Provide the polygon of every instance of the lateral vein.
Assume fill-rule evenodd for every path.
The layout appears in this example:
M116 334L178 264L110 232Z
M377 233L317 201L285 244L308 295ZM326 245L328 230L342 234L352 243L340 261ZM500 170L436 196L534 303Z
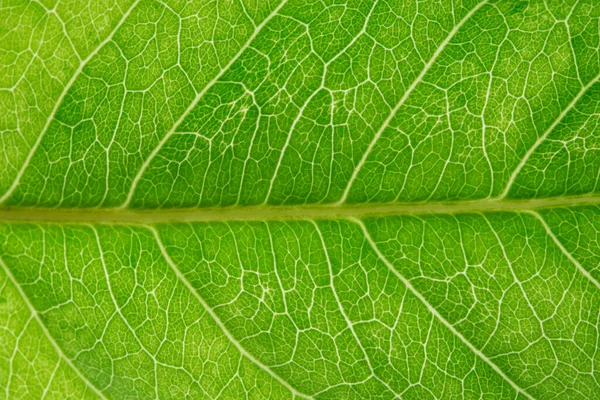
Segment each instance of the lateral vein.
M125 13L107 37L82 61L61 93L55 104L34 144L31 148L24 162L8 190L4 194L0 196L0 204L4 203L12 194L18 185L24 173L31 161L56 114L66 95L89 61L107 44L111 41L116 33L139 3L142 0L136 0Z
M502 193L496 198L501 199L506 198L519 174L524 167L531 156L535 151L546 139L549 135L564 118L574 107L588 90L596 83L600 80L600 73L587 84L584 86L547 129L528 150L515 169L512 173Z
M33 306L10 270L0 257L0 264L5 273L14 286L25 303L46 337L60 357L76 374L92 391L102 399L107 400L103 393L84 376L83 374L64 353L52 336L45 325L41 320L37 311Z
M257 359L246 350L235 338L212 309L201 296L182 273L170 257L161 239L157 230L152 226L145 226L153 234L162 254L166 261L178 278L186 287L190 292L201 304L206 311L212 318L232 344L236 347L240 354L248 359L276 380L292 393L295 397L299 397L305 399L312 399L312 397L298 391L289 384L270 368Z
M367 159L383 132L388 126L398 111L404 104L412 92L418 85L442 52L458 31L487 1L485 0L478 4L463 17L453 28L445 39L440 45L420 73L405 92L401 99L391 111L386 119L378 130L355 168L351 176L341 197L336 204L341 204L345 203L354 182Z
M459 202L384 203L345 204L338 206L330 204L323 204L288 206L259 205L191 208L183 209L137 209L99 208L48 208L26 207L0 208L0 222L34 222L85 223L147 224L173 222L247 221L314 219L328 219L354 217L359 218L378 216L437 214L452 214L494 212L519 212L562 207L590 205L600 205L600 194L581 196L523 200L505 200L487 199Z
M414 287L387 259L381 252L367 230L365 225L361 220L354 218L349 219L358 225L361 229L367 241L380 259L398 279L402 281L406 288L418 298L434 316L468 347L473 353L486 363L506 381L512 386L515 391L522 394L530 400L534 400L534 398L512 380L491 360L471 343L425 299L423 295L418 291Z
M600 289L600 282L593 277L574 257L564 246L541 215L534 211L527 211L528 214L532 215L541 223L545 230L548 235L565 256L574 264L577 269L599 289Z
M262 30L267 23L278 14L281 9L287 2L287 0L283 0L255 29L252 34L246 42L232 58L219 72L196 96L184 112L175 122L169 131L163 137L158 144L146 158L133 180L125 201L119 208L127 208L131 201L141 178L151 162L169 139L175 132L179 126L204 96L211 87L218 82L218 81L240 57Z

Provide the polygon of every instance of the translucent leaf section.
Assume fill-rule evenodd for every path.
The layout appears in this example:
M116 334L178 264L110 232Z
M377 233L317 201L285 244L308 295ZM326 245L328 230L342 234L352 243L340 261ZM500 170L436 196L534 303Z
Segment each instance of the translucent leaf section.
M201 223L133 227L113 226L3 225L1 233L4 275L3 288L12 334L6 336L8 352L17 354L28 329L46 332L47 346L39 347L39 361L30 365L23 359L6 356L2 374L19 383L17 373L27 364L38 381L23 385L37 394L52 387L47 377L54 369L55 386L77 385L87 394L99 393L105 396L238 398L250 392L255 397L368 398L552 398L591 399L598 388L597 350L600 283L588 271L591 259L599 257L597 247L590 246L594 223L578 222L586 233L574 244L564 238L568 218L598 219L598 209L582 208L541 212L468 214L317 221ZM64 362L46 364L43 354L63 353ZM18 383L10 383L7 390L18 390Z
M76 369L99 391L109 398L137 397L152 398L238 398L246 393L257 398L283 398L292 396L283 385L247 359L223 333L221 329L169 266L149 229L95 227L15 226L3 228L3 259L35 310L49 333ZM36 366L29 372L43 381L44 366ZM42 397L41 390L31 393L34 398ZM1 376L12 376L10 367ZM70 383L78 384L71 373ZM35 385L28 385L27 390L36 390ZM17 366L24 369L26 362L20 362Z
M368 221L368 225L383 254L450 323L506 373L511 376L535 398L593 398L597 385L594 365L598 362L596 351L598 333L599 289L598 282L587 277L553 239L542 221L533 215L492 214L481 216L465 216L433 218L397 218Z
M563 208L546 211L542 214L546 219L558 241L563 244L566 249L595 280L600 281L600 209L597 205L575 209Z
M0 160L0 192L4 194L15 189L13 185L29 161L29 155L36 147L36 143L44 134L72 81L86 62L121 23L122 18L134 3L130 0L119 1L107 0L90 2L86 0L54 1L29 1L16 0L1 3L0 10L2 17L0 23L0 146L2 150Z
M439 201L542 198L597 193L600 186L597 134L600 89L599 3L594 0L561 2L489 0L331 1L286 0L265 2L200 0L164 3L153 0L138 0L84 63L60 55L65 70L62 94L48 97L46 109L53 109L43 130L16 123L13 113L5 113L6 187L0 201L8 205L79 207L158 208L210 206ZM80 49L81 43L71 44L68 28L63 38L36 46L57 58L62 45ZM6 69L12 80L22 82L27 72ZM33 26L23 24L21 31L40 40ZM14 64L27 64L25 54ZM16 18L33 10L16 11ZM54 81L42 79L45 88Z
M0 352L0 388L3 398L16 398L81 399L95 399L99 396L80 378L52 344L52 338L46 337L44 327L35 317L18 287L7 276L5 270L0 270L0 343L2 344Z
M98 47L91 58L84 61L63 94L52 118L32 149L22 171L7 194L14 193L13 201L43 205L56 204L64 206L102 205L113 206L123 202L135 176L136 171L159 143L164 134L182 117L186 109L211 81L224 72L229 62L246 43L263 16L259 13L252 16L242 2L225 3L213 1L173 2L169 5L151 0L139 0L122 20L109 38ZM272 13L277 5L264 2L261 7L263 12Z

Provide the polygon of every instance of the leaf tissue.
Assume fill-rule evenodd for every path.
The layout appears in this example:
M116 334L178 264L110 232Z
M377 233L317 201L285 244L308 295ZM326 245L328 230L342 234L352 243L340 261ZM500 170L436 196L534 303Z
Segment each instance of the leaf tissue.
M552 399L592 399L600 397L600 4L596 0L7 0L0 3L0 397L7 399Z

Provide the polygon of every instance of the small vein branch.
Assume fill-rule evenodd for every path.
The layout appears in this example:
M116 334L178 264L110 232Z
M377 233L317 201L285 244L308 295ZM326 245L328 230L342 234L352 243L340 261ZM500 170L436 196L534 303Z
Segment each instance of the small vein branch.
M379 249L377 245L370 235L366 227L362 221L352 217L350 220L358 225L361 229L367 241L375 252L378 257L405 286L412 293L422 302L431 313L457 337L477 356L486 363L519 393L520 393L530 400L534 400L532 396L519 386L509 377L490 359L478 349L469 341L448 321L430 304L420 292L415 289L411 282L398 272L398 271L383 254Z
M106 38L83 60L66 85L60 95L47 119L45 124L28 154L24 162L8 190L4 194L0 196L0 204L4 203L12 194L17 187L27 167L30 165L31 161L48 129L64 99L76 80L80 75L84 68L91 59L98 54L103 47L112 40L115 34L123 24L141 0L136 0L123 15L121 19Z
M199 294L187 279L181 272L169 255L161 239L157 230L152 226L145 226L153 235L164 258L177 277L200 303L205 310L209 314L232 344L236 347L240 354L248 359L272 377L286 388L296 397L307 399L313 398L298 391L294 388L270 368L257 359L244 348L235 338L212 309Z
M546 139L549 135L574 107L588 90L596 83L600 80L600 74L599 74L590 81L587 85L583 86L579 92L559 115L555 120L527 151L511 175L502 193L496 198L500 200L507 197L517 178L529 159L536 150Z
M33 306L10 270L0 257L0 265L9 279L15 287L24 302L27 306L32 315L40 327L42 331L59 356L76 374L98 397L105 400L107 399L101 391L85 377L82 373L64 353L60 347L51 335L44 323L42 321L37 311Z
M600 283L582 266L564 246L541 215L537 212L533 211L527 211L528 214L532 215L541 223L545 230L548 235L565 256L574 264L577 269L599 289L600 289Z
M386 119L376 133L354 170L339 201L335 204L340 204L345 203L355 180L366 161L368 157L385 130L387 128L398 111L405 103L412 92L418 85L443 51L448 44L460 29L487 1L485 0L478 4L465 15L454 27L445 39L440 45L427 63L426 63L421 72L411 84L395 107L391 110Z
M278 14L282 7L286 4L287 0L283 0L263 21L260 25L256 26L255 30L246 42L233 57L220 71L196 96L188 107L176 121L168 132L167 132L145 160L134 178L126 198L120 208L127 208L131 202L135 193L137 187L142 177L152 161L186 118L209 90L212 87L216 84L219 80L239 58L245 51L262 30L265 25Z

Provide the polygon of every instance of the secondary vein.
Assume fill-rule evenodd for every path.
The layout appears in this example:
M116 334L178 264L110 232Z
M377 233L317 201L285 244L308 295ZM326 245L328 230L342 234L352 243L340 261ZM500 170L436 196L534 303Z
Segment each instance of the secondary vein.
M527 393L524 389L519 386L509 377L491 360L462 335L459 331L456 330L452 324L448 321L426 300L424 296L413 287L410 281L403 276L398 271L381 252L362 221L355 219L350 219L360 227L367 241L380 259L400 281L402 281L406 288L416 296L437 319L444 325L457 337L477 356L484 362L488 364L495 371L519 393L523 394L527 399L533 400L533 397Z
M89 61L98 54L101 49L112 40L115 34L124 23L141 0L136 0L124 14L121 19L106 38L83 60L66 85L61 93L35 142L31 148L24 162L8 190L4 194L0 196L0 205L9 198L17 187L24 173L31 161L56 114L66 95Z
M437 49L430 59L425 65L421 72L406 91L400 100L390 112L388 116L376 133L354 170L341 197L336 204L341 204L345 203L355 180L377 142L398 111L405 103L412 92L422 80L425 75L433 65L446 46L460 29L487 1L485 0L478 4L463 17L450 32L446 38Z
M46 337L60 357L75 373L98 397L105 400L107 399L101 391L93 384L83 374L64 353L58 344L52 336L45 325L42 321L37 311L33 306L10 270L0 258L0 266L4 271L8 278L16 289Z
M296 397L307 399L313 398L298 391L283 379L270 368L257 359L244 348L235 338L212 309L199 294L179 269L169 255L161 239L157 230L152 226L145 227L151 231L159 247L164 258L177 277L191 293L201 304L206 311L212 318L232 344L237 348L241 355L245 357L280 383Z

